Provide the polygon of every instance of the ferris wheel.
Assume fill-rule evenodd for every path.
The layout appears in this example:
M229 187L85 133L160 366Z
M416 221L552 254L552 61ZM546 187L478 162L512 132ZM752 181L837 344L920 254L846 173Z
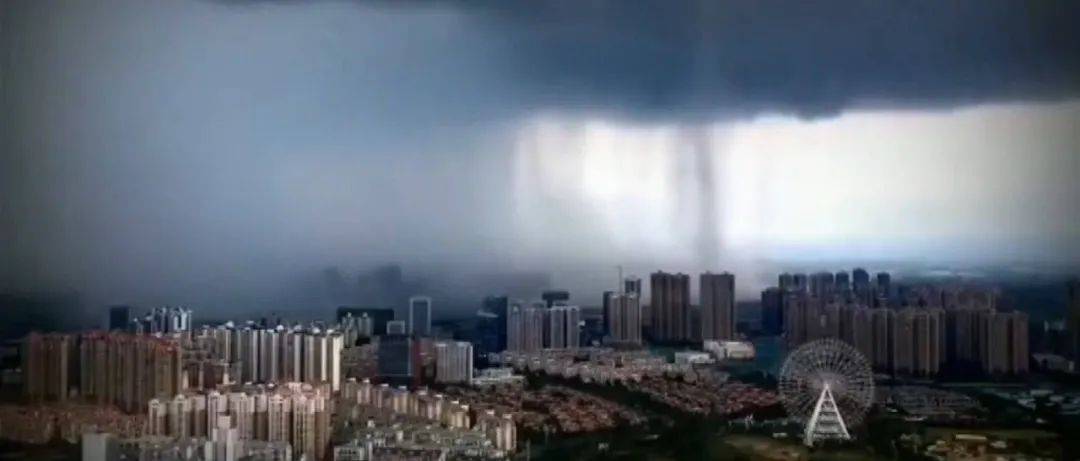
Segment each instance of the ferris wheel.
M823 440L833 439L846 440L851 438L848 428L859 425L862 421L873 402L874 392L872 369L866 358L858 351L846 343L835 339L822 339L803 344L789 354L782 366L779 379L779 389L785 409L790 416L805 421L804 443L809 446Z

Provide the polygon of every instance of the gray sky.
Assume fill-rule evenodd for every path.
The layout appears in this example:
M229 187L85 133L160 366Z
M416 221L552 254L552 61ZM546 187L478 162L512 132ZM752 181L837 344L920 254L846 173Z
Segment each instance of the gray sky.
M648 270L735 270L744 294L757 288L755 274L770 260L831 261L867 258L965 262L1076 262L1079 258L1080 40L1077 2L840 2L823 9L814 2L463 2L19 1L7 1L0 18L0 289L73 287L101 302L169 302L248 307L303 298L304 278L331 264L353 270L385 260L468 273L551 270L556 283L592 297L620 263L643 276Z

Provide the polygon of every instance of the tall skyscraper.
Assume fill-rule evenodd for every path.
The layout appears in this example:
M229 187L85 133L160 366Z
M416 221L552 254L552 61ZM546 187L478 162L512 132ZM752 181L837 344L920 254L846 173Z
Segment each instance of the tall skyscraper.
M21 356L25 395L32 401L37 402L48 400L63 402L67 400L71 377L69 373L75 341L73 336L65 334L47 334L31 333L23 341Z
M508 348L508 329L507 331L509 308L509 300L507 296L489 296L483 299L483 311L494 315L495 334L495 343L490 352L500 352Z
M579 325L581 317L580 312L580 307L576 306L557 306L551 308L548 312L548 347L555 349L573 349L578 347L580 343L580 332Z
M611 326L612 310L613 309L612 298L618 294L613 291L604 291L602 295L602 319L603 325L602 329L604 335L609 335L613 334L610 327Z
M522 310L522 350L528 352L535 352L544 349L547 318L546 314L548 310L541 304L527 307Z
M728 273L714 274L706 272L700 276L700 292L702 336L702 340L730 340L735 339L735 275Z
M845 271L841 271L836 273L834 278L835 282L835 291L842 294L848 292L851 288L850 279L849 274Z
M414 343L407 335L386 335L380 339L378 354L378 363L379 375L394 378L405 378L412 377L414 356L413 351Z
M509 305L506 327L507 331L507 345L506 350L518 352L524 351L524 308L520 302L515 302Z
M431 331L432 303L432 298L425 296L414 296L409 299L409 334L417 336L431 336Z
M610 313L608 320L609 324L607 329L611 340L617 343L636 344L641 344L641 313L639 297L633 293L615 294L608 298L608 309Z
M660 271L652 274L650 278L651 292L651 299L652 333L657 341L686 341L691 340L690 327L689 303L690 297L689 276L685 274L671 274Z

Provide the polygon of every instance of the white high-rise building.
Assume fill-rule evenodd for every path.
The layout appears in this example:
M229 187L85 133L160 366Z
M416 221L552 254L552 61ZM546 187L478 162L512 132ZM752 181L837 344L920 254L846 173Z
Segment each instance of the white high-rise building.
M641 319L640 298L634 293L612 295L607 299L608 303L609 323L607 327L611 340L618 343L641 344Z
M553 306L548 313L548 326L547 330L549 335L547 344L549 348L556 349L562 349L566 348L566 335L567 331L566 326L566 309L562 306Z
M427 296L414 296L409 299L409 309L408 313L409 317L408 329L408 333L417 336L430 336L431 332L432 302L432 298Z
M330 382L332 390L336 392L340 390L342 381L342 369L341 364L342 352L344 348L344 338L341 334L333 333L329 333L327 338L328 346L328 351L326 359L328 373L327 380Z
M281 331L277 330L261 330L260 364L259 368L260 374L260 381L266 383L279 381L281 378L280 371Z
M548 346L554 349L574 349L579 347L580 339L580 332L579 328L580 320L580 309L578 306L566 305L561 306L554 306L549 311L548 320L548 333L549 335Z
M507 350L514 351L524 351L524 310L520 302L515 302L510 305L508 309L506 331L507 329Z
M521 350L528 352L534 352L542 350L544 346L545 320L547 309L539 306L531 306L522 309L522 333L523 341Z
M436 381L442 383L470 383L472 379L473 367L473 345L468 342L447 341L435 343L436 357Z

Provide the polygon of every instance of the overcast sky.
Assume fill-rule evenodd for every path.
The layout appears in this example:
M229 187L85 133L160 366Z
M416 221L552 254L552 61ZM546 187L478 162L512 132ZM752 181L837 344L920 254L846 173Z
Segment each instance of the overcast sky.
M643 275L651 269L736 271L743 294L759 288L752 274L766 261L829 262L865 258L960 263L1007 262L1077 262L1080 258L1080 4L1071 1L843 2L622 2L69 1L7 0L0 19L0 289L75 288L102 302L273 303L294 280L330 264L353 269L384 261L465 271L551 270L557 283L592 297L620 263Z

